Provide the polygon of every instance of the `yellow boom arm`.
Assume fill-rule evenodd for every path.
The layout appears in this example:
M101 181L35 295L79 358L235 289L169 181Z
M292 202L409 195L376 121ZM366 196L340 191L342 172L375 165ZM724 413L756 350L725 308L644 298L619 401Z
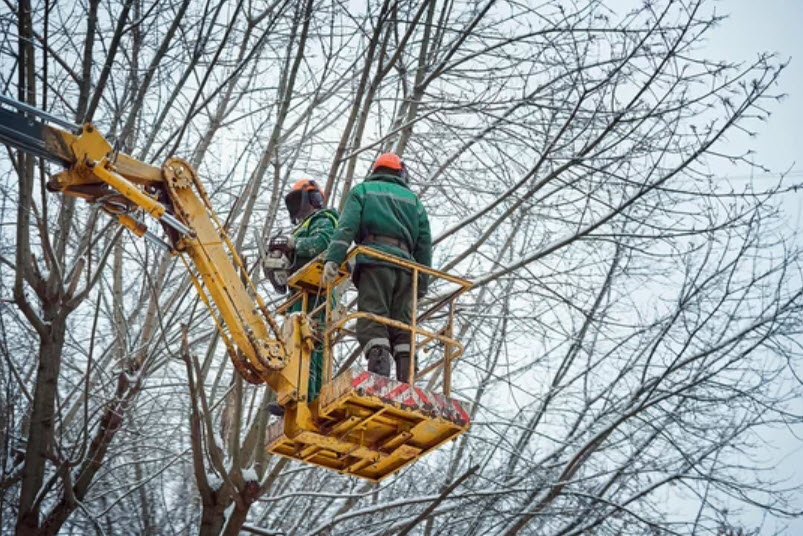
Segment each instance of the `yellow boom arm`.
M213 210L202 185L192 167L180 158L170 158L158 168L116 151L92 124L86 123L74 133L33 120L21 114L0 109L0 141L63 165L65 170L52 177L47 186L48 190L100 204L103 209L138 236L146 236L182 258L200 295L213 314L236 369L247 380L253 383L266 383L276 391L279 402L285 404L299 397L300 378L307 376L301 369L301 345L291 341L290 354L284 343L281 331L256 292L237 253ZM168 235L168 243L157 238L137 216L148 214L161 223ZM14 105L33 115L47 114L12 101ZM297 317L296 323L303 324L304 320Z

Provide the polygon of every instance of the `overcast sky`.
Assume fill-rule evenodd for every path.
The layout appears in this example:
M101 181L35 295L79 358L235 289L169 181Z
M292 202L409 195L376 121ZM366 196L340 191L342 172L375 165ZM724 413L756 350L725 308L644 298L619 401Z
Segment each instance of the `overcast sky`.
M787 94L786 98L771 108L773 115L766 124L759 126L759 136L752 140L751 146L757 151L756 160L778 172L792 169L790 176L796 183L803 183L803 110L803 0L722 0L717 6L718 13L729 15L729 19L713 32L711 40L705 47L713 58L753 60L759 51L777 52L780 59L790 61L779 82L778 92ZM786 206L790 213L791 222L800 230L803 192L798 192L787 200ZM749 173L747 169L740 171L733 168L728 172L738 176ZM763 176L753 179L758 182L772 180L768 177Z
M776 172L791 170L789 184L803 184L803 76L803 0L722 0L716 9L722 14L729 14L729 19L713 32L710 42L705 45L706 55L712 58L752 60L759 51L777 52L782 60L791 60L779 83L778 92L787 94L787 98L771 108L772 116L766 124L760 126L759 134L750 144L756 151L756 160ZM803 460L803 430L797 430L797 437L790 431L773 431L765 439L779 448L774 455L779 460L777 475L793 476L790 484L803 485L803 472L800 468ZM789 225L795 230L799 244L803 245L800 232L803 208L803 189L785 196L783 205L789 219ZM728 166L723 173L737 177L734 181L749 180L750 170L745 165L740 168ZM803 534L803 518L789 522L785 534ZM759 175L752 178L757 187L777 180L777 175ZM745 521L754 527L761 522L759 512L751 512ZM760 534L771 534L782 527L770 522ZM803 495L796 506L798 510L803 510ZM797 407L796 412L803 413L803 407ZM772 455L768 447L768 456Z

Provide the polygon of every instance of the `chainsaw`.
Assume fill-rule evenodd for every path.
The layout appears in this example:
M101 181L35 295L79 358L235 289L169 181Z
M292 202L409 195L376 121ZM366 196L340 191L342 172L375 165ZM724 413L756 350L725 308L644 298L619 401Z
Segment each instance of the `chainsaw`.
M268 243L266 251L261 240L255 233L255 238L264 275L278 293L284 294L288 291L287 281L293 261L294 251L290 246L289 240L287 236L280 233L273 237Z

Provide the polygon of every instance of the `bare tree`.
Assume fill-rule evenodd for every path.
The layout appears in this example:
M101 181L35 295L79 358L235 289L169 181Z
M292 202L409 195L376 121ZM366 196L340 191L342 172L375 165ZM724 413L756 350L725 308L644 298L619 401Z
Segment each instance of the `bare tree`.
M784 227L778 199L797 186L782 176L777 183L739 186L717 174L728 165L760 168L752 154L734 152L731 141L749 137L777 104L783 63L764 53L747 63L707 58L701 43L724 18L703 0L661 0L618 13L603 2L371 2L362 7L321 0L199 3L134 0L108 5L92 0L73 5L6 1L0 17L0 82L5 93L78 122L90 118L134 155L156 163L175 153L196 166L238 248L253 259L251 235L268 236L282 226L281 197L289 182L306 175L325 183L329 205L336 207L379 151L396 150L406 159L411 186L427 205L436 236L436 265L477 283L459 310L460 336L468 348L452 379L455 395L472 403L470 432L378 486L268 456L264 443L271 392L244 383L231 369L213 323L180 264L119 232L93 208L46 194L43 184L52 169L30 156L7 151L1 162L0 226L0 401L0 531L11 532L266 534L568 534L750 533L733 511L734 503L781 518L801 515L794 493L761 473L762 463L749 461L767 428L799 425L801 293L800 246ZM437 373L427 387L441 388Z

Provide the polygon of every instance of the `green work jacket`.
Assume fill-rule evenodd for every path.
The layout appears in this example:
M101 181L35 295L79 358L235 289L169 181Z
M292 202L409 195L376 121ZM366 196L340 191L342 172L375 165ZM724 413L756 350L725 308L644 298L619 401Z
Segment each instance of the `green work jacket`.
M349 247L353 241L395 256L414 261L427 266L431 266L431 236L430 227L426 211L417 196L409 188L402 178L389 174L372 174L365 181L351 189L347 195L342 214L326 254L325 260L342 264ZM395 238L402 241L408 246L410 253L390 244L379 242L372 243L364 240L367 235L379 235ZM360 254L357 259L357 272L361 264L385 264ZM427 277L420 277L420 291L426 291Z
M326 249L331 240L338 222L338 216L337 211L330 209L319 209L311 214L299 225L293 230L292 234L295 239L295 259L291 269L296 270L302 267Z

